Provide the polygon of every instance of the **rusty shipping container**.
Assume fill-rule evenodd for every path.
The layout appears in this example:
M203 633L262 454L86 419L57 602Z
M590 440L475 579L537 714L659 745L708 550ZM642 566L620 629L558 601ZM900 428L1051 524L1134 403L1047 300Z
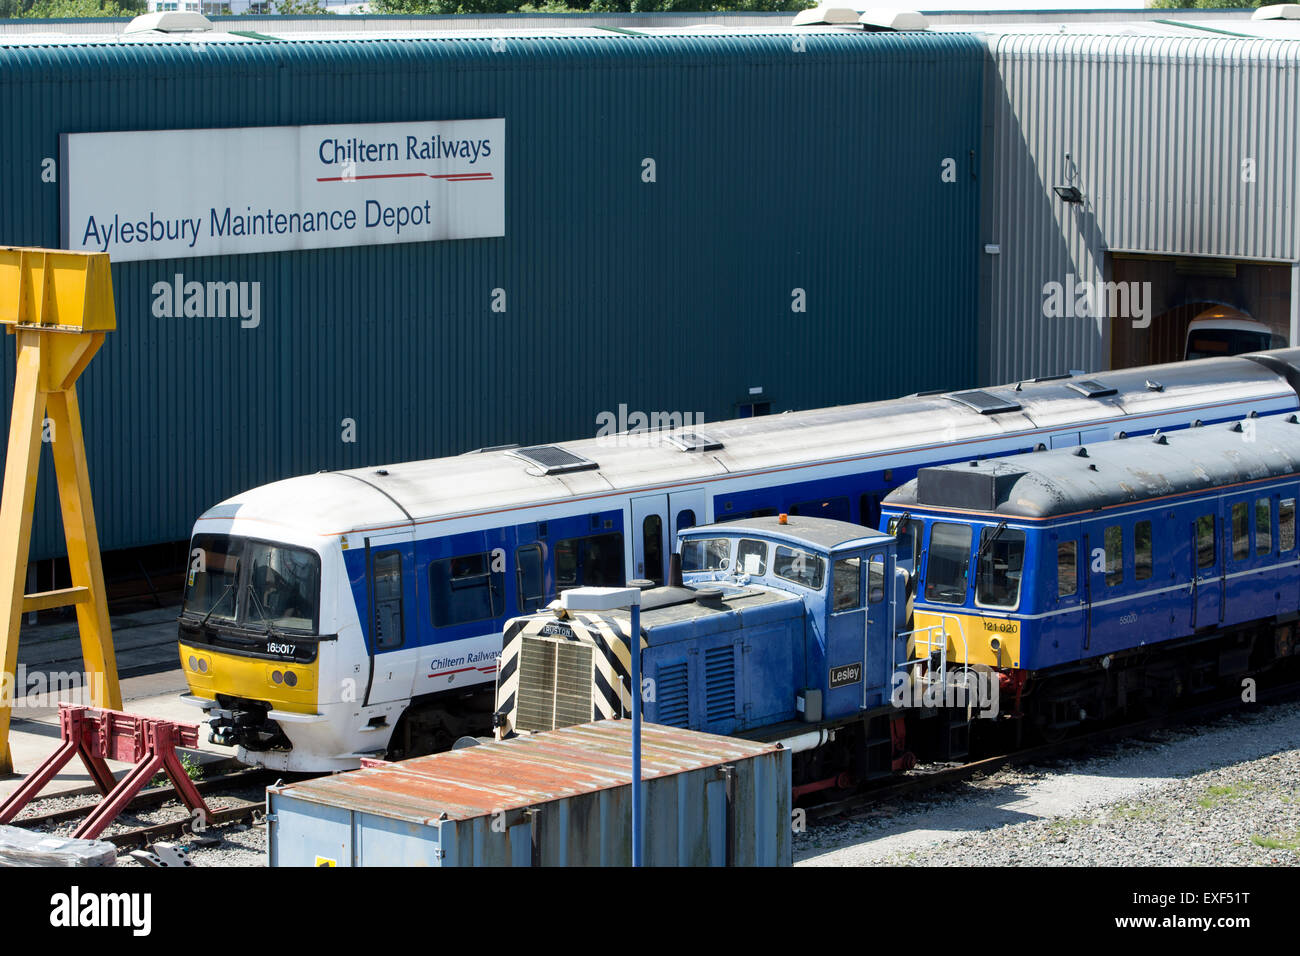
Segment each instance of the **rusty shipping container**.
M631 722L615 719L268 788L268 851L270 866L623 866L631 862ZM643 729L643 778L645 782L645 861L647 865L789 865L791 861L791 753L774 746L646 723Z

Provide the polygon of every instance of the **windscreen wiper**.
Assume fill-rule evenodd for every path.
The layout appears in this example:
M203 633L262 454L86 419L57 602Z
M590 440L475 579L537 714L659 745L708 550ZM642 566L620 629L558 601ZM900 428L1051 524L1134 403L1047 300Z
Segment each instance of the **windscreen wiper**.
M996 527L992 533L982 542L979 550L976 555L976 561L980 560L991 545L1001 534L1005 529L1007 525L1007 521L1003 519Z
M224 600L226 595L236 586L237 582L231 582L225 589L218 599L200 622L200 628L204 627L212 615Z

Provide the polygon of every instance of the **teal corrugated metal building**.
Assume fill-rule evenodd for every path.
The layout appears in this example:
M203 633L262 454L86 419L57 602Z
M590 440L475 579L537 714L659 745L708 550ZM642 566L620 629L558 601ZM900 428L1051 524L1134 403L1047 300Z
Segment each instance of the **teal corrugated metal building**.
M81 394L99 527L105 550L184 538L201 510L247 487L297 473L454 454L479 446L591 436L604 410L701 412L708 419L730 418L755 385L775 411L891 397L919 389L974 384L977 354L978 170L983 47L968 35L824 33L800 35L512 37L502 53L486 38L303 40L265 42L0 44L0 244L57 246L60 242L60 186L42 181L42 162L58 155L60 133L505 117L507 131L506 237L114 264L118 328L82 379ZM157 318L151 312L153 285L180 272L187 281L260 281L263 321L247 330L235 319ZM45 482L33 554L46 557L62 550L53 484ZM13 347L6 342L3 392L12 395ZM505 289L507 312L492 311L493 289ZM641 181L644 158L655 159L656 182ZM344 418L355 421L355 442L343 442ZM806 312L792 311L796 288L804 290Z

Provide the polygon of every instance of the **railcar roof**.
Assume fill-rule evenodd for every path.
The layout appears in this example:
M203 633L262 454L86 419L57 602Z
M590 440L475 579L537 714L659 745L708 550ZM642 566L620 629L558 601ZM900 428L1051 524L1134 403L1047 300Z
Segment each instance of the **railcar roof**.
M833 461L865 459L909 448L943 448L958 457L964 444L1018 432L1030 432L1091 416L1112 421L1114 431L1138 427L1142 416L1163 413L1174 407L1207 407L1207 418L1216 404L1295 397L1279 371L1240 356L1019 383L1005 386L858 404L560 443L557 448L597 463L592 469L549 474L504 450L302 476L251 489L210 509L201 518L248 518L324 536L501 511L503 525L512 521L505 513L522 506L602 496L628 489L652 489L729 478L762 470ZM690 433L701 435L717 446L685 452L666 439ZM989 395L1009 411L981 412L970 404L973 390ZM1299 349L1277 352L1286 368L1300 369ZM1105 394L1087 395L1080 382L1099 381Z
M924 509L929 507L1035 519L1074 515L1120 505L1300 473L1300 423L1294 414L1247 420L1239 423L1182 429L1154 438L1150 436L1112 441L1093 445L922 469L916 478L885 498L886 506Z
M760 517L728 522L721 522L689 529L691 533L697 532L732 535L752 534L781 537L794 541L802 541L827 551L854 545L876 543L891 536L879 531L845 521L807 516L790 515L786 524L781 524L776 516Z

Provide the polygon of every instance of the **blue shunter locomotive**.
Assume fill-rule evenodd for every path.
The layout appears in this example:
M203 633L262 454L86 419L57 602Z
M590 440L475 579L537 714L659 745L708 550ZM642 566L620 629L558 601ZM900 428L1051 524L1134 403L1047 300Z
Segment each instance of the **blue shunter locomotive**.
M956 756L965 750L977 718L1051 739L1088 720L1134 709L1161 710L1183 697L1238 681L1295 654L1300 581L1295 525L1300 486L1300 422L1292 415L925 469L882 503L883 534L823 518L767 517L700 527L681 533L676 580L644 592L640 641L646 717L649 721L762 740L779 740L795 751L796 796L911 766L910 747L932 756ZM555 606L507 624L497 692L498 735L532 732L628 712L629 625L626 613L574 614Z

